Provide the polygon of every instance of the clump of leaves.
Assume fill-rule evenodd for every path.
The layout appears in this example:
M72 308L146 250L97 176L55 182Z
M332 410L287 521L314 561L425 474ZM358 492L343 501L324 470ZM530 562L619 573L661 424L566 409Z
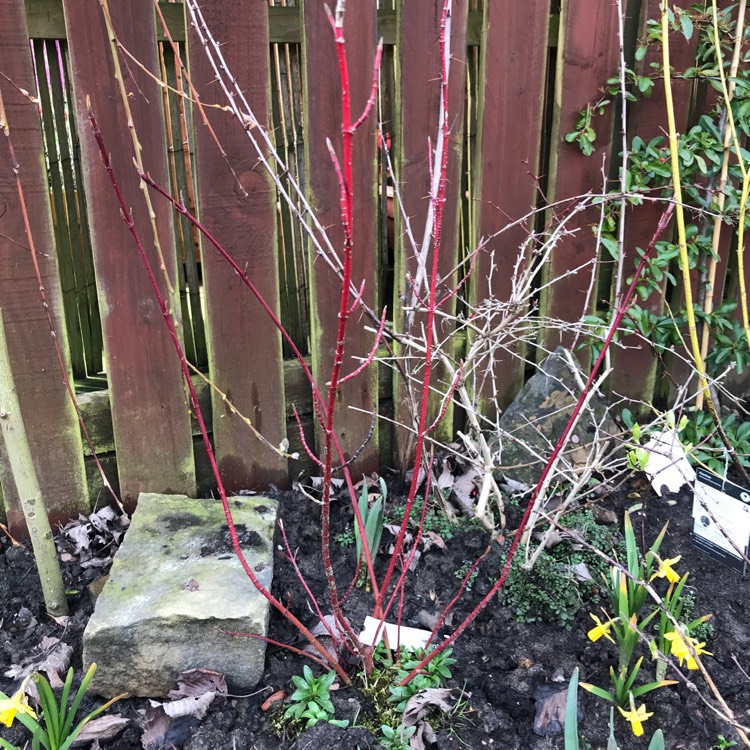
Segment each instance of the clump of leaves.
M436 534L446 541L450 540L458 530L482 529L481 525L476 519L462 516L452 520L439 508L435 506L430 506L425 513L424 523L422 527L423 535L431 532ZM403 518L404 510L404 505L400 504L395 506L387 516L385 524L400 524ZM409 523L410 530L416 531L420 523L420 518L418 514L412 514ZM421 504L422 497L418 495L416 499L416 504Z
M466 576L473 564L472 562L468 561L460 566L453 574L457 579L462 580ZM473 573L469 577L465 589L468 593L471 591L479 572L476 568Z
M542 621L558 623L570 629L578 610L585 600L597 601L601 574L607 570L607 564L594 553L579 547L573 538L564 537L559 543L543 551L531 570L524 570L520 556L514 558L506 582L500 593L501 601L512 609L516 620L528 623ZM593 546L608 554L618 544L619 534L616 529L597 523L591 510L574 512L564 517L564 524L569 529L574 530Z
M439 654L426 665L421 673L417 675L406 685L397 685L391 688L390 701L396 703L396 711L402 713L411 697L426 689L441 687L452 675L450 667L457 662L452 656L452 649L447 648ZM402 650L402 660L397 669L394 681L399 682L418 666L429 652L424 649L415 649L410 651Z
M284 713L284 718L296 723L301 721L305 727L311 727L320 722L326 722L341 727L346 727L349 721L339 720L334 719L335 710L330 697L330 690L336 676L335 672L331 671L316 678L310 667L305 665L303 669L303 676L293 675L292 680L297 689L290 697L291 704Z
M372 702L372 709L361 720L364 726L376 734L381 745L388 750L409 749L409 738L416 732L416 726L404 718L404 713L411 699L430 690L440 692L452 674L451 667L456 661L452 656L452 649L447 649L434 658L419 675L404 686L397 685L424 659L429 650L401 648L399 658L394 661L392 653L381 643L376 649L373 657L376 668L365 679L362 689Z

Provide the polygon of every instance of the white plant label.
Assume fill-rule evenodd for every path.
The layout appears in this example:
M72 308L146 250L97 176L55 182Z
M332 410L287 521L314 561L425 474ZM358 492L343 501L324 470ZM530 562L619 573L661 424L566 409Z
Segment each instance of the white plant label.
M715 559L744 574L747 570L743 555L747 556L750 539L750 490L745 489L702 468L697 468L696 475L692 515L693 521L693 542L696 547L704 551Z
M387 635L389 646L394 649L397 643L409 649L424 648L430 636L430 631L404 626L399 627L395 624L386 623L381 626L381 621L368 615L365 619L364 629L359 637L360 641L367 645L376 645L375 640L377 634L379 642L383 637L383 631Z
M660 497L666 492L676 493L686 484L692 484L695 478L695 473L687 458L684 448L675 429L666 429L654 435L644 447L648 454L648 459L645 469L653 488Z

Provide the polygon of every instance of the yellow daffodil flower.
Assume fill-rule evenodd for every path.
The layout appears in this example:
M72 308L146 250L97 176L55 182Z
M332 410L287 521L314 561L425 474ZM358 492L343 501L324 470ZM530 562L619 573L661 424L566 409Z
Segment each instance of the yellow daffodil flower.
M25 689L28 682L28 678L11 698L5 698L1 692L0 695L0 712L0 724L10 727L17 713L25 713L35 719L37 718L35 712L29 707L25 693Z
M665 639L669 640L671 643L670 653L678 658L681 664L686 654L689 654L689 650L685 641L681 635L675 631L664 634Z
M677 657L681 667L684 660L687 660L687 666L689 670L698 670L698 665L693 655L690 651L689 643L696 655L707 655L712 656L713 654L705 650L706 642L700 643L695 639L687 636L687 642L678 632L671 632L664 635L667 640L671 641L671 654Z
M590 613L590 617L595 621L596 625L595 627L588 631L587 635L592 642L596 642L599 638L604 637L611 641L612 643L616 643L609 632L613 624L612 620L602 623L598 617L592 613Z
M645 704L642 704L636 709L633 697L631 692L630 697L630 703L631 709L627 711L618 706L619 710L627 721L631 723L632 730L635 736L641 736L644 732L642 723L652 716L654 712L647 712Z
M656 558L659 562L659 568L651 577L651 581L658 577L661 578L666 578L671 583L679 582L681 576L672 567L681 560L681 556L665 560L660 559L659 557L655 555Z

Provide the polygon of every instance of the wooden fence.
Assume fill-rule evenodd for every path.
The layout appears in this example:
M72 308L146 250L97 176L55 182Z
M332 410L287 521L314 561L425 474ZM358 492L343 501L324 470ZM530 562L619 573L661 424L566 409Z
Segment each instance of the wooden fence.
M18 190L20 181L57 340L77 377L80 408L96 450L129 508L142 490L196 494L212 485L166 328L103 169L87 121L87 101L96 116L132 217L157 267L152 225L133 163L135 132L143 164L157 181L179 192L249 275L312 362L321 383L330 365L340 286L323 262L309 262L303 234L258 163L242 125L222 109L207 109L210 130L190 102L157 85L151 72L179 92L189 89L150 0L109 0L112 24L121 47L116 70L100 5L90 0L0 0L0 86L18 170L14 172L6 138L0 145L0 296L18 391L39 477L58 519L86 508L102 490L59 371L34 268ZM596 152L587 158L563 137L619 68L617 4L603 0L528 0L520 2L453 0L450 157L441 276L448 280L467 249L543 204L601 190L602 174L617 175L613 106L597 120ZM298 0L297 8L263 1L211 0L202 9L241 88L305 192L336 248L341 244L339 192L324 139L340 140L340 95L333 39L322 0ZM296 406L311 445L314 441L310 388L275 328L229 269L165 203L154 200L154 222L171 288L162 287L182 316L184 340L190 357L275 446L288 436L293 450L302 450L291 410ZM428 139L435 137L438 106L438 29L442 0L395 0L395 5L363 1L347 3L346 30L355 111L368 97L377 38L386 41L380 103L411 228L420 237L427 213L430 165ZM387 242L386 191L374 118L357 135L355 154L357 231L369 241L358 243L354 279L367 279L364 301L375 310L392 305L397 328L404 280L414 267L398 216L393 244ZM300 468L263 446L197 374L195 380L211 422L222 476L230 490L287 484ZM546 276L565 278L541 299L545 314L576 322L585 311L590 274L565 275L593 253L598 210L581 211L552 257ZM384 367L343 386L337 424L344 449L351 456L372 429L371 412L400 416L400 385ZM519 247L534 225L528 220L502 234L480 253L473 276L472 299L506 298ZM181 2L162 2L159 7L205 101L223 103L221 92ZM615 350L613 390L628 397L650 399L656 388L656 359L634 338L630 348ZM403 434L380 422L357 458L356 471L373 471L405 442ZM628 268L655 228L659 210L646 205L634 210L624 251ZM655 94L630 108L640 136L657 135L664 121L664 94L657 82ZM626 51L629 60L647 18L658 17L658 0L627 2ZM507 359L498 377L500 405L506 405L524 381L523 359ZM11 475L0 455L0 480L11 529L23 527ZM347 356L362 356L372 346L372 335L356 320L347 341ZM675 90L679 128L685 129L696 92L685 82ZM691 44L675 35L675 64L692 54ZM609 299L606 274L590 300ZM443 436L448 437L460 415L450 412ZM557 344L559 331L542 332L545 345ZM127 92L128 112L118 90L120 82ZM39 90L39 107L28 100Z

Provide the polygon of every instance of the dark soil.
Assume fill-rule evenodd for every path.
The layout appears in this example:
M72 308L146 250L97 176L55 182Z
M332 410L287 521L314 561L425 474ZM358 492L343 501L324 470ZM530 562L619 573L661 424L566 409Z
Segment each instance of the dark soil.
M538 735L533 732L538 699L548 691L564 691L574 668L579 666L581 679L607 687L609 665L616 662L614 647L602 641L591 643L585 633L593 625L587 613L599 605L583 601L569 631L555 623L522 624L513 620L513 612L494 598L455 644L451 685L465 690L470 708L439 730L433 748L563 748L562 734ZM739 720L747 725L750 702L750 681L738 665L750 672L750 585L740 574L720 565L691 547L691 492L662 499L634 484L601 502L622 521L623 511L633 505L636 490L644 507L632 514L639 541L646 549L666 521L670 525L662 551L665 557L683 556L677 570L690 573L696 596L695 614L713 613L714 636L707 648L715 655L705 660L714 682ZM255 696L217 698L202 721L188 720L173 725L168 747L192 750L377 748L376 739L363 728L344 729L320 724L295 738L278 737L260 704L275 690L292 691L291 675L300 674L306 660L280 648L268 646L265 673ZM14 547L4 535L0 540L0 623L1 629L0 673L28 661L40 648L44 635L58 638L73 647L72 666L81 671L81 636L93 606L87 586L105 571L71 562L65 564L66 586L72 590L70 619L63 627L45 614L33 558L26 548ZM698 671L682 673L695 683L689 684L672 668L667 675L680 683L644 697L653 716L646 724L646 736L636 740L622 717L615 716L615 731L622 750L646 748L652 732L659 727L664 731L667 749L710 750L719 735L736 740L733 730L716 717L712 695ZM490 539L478 528L458 529L443 550L437 545L424 552L415 571L411 573L403 608L404 625L428 627L459 587L455 572L484 551ZM289 539L312 590L325 602L325 582L320 557L319 507L294 492L277 496ZM448 635L489 589L500 570L503 541L494 542L470 591L457 606L444 631ZM117 738L101 742L101 749L140 750L146 699L127 699L108 710L131 720ZM581 691L581 733L594 749L607 746L610 705ZM298 580L276 543L274 594L314 625ZM334 693L338 718L350 718L367 711L367 700L354 688L343 688ZM334 545L335 570L342 592L348 590L354 564L354 549ZM372 600L365 590L355 587L344 607L355 629L360 626ZM299 643L298 634L274 611L271 616L270 637L284 643ZM331 508L334 534L350 525L351 511L339 500ZM0 726L0 735L22 746L27 733L16 724L10 730ZM0 689L11 694L18 681L0 676ZM644 675L650 676L653 667L644 659ZM381 565L388 563L388 555L380 552ZM384 550L392 539L385 533Z

